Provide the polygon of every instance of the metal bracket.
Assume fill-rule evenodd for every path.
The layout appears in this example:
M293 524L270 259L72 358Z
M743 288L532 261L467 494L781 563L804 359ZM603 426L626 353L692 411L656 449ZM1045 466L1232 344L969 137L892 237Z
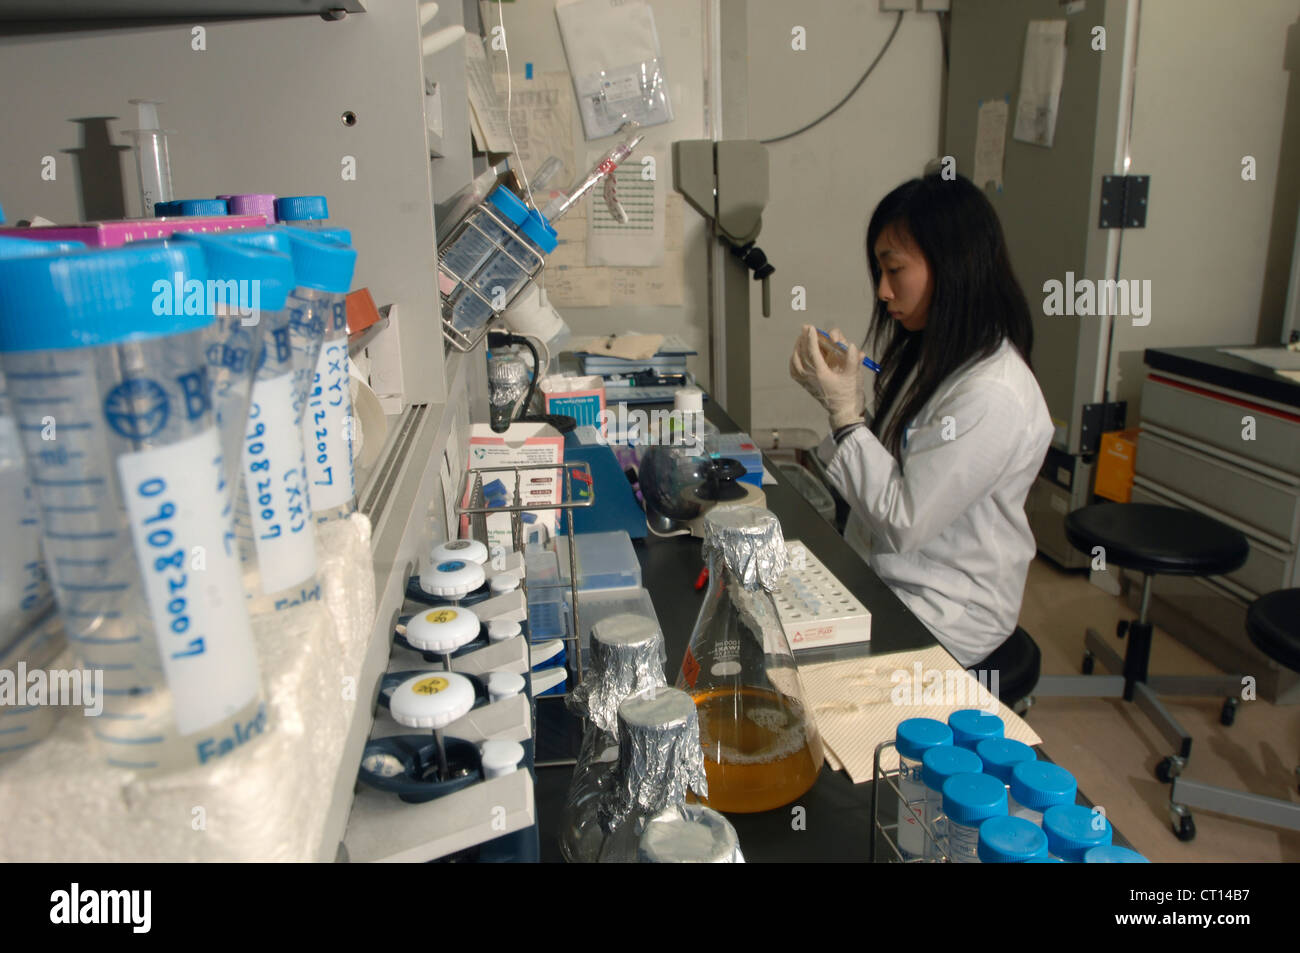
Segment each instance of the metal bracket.
M1150 180L1150 175L1103 175L1099 227L1104 229L1117 228L1145 228Z
M1098 452L1102 433L1124 429L1127 410L1127 401L1118 402L1086 404L1082 409L1079 453L1084 456L1092 456Z

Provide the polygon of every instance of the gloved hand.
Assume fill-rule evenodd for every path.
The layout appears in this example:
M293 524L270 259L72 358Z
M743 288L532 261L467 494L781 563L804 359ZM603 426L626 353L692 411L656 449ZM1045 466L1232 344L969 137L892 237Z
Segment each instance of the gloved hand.
M862 352L836 329L829 332L831 339L846 346L846 352L837 351L828 359L823 353L816 329L805 324L790 359L790 374L828 411L832 428L836 430L851 423L865 419L865 394L862 375Z

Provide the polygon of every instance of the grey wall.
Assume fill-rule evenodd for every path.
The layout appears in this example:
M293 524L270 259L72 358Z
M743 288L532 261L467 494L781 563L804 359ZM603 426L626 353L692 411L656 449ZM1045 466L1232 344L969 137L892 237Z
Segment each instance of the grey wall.
M751 294L754 432L774 427L808 427L824 434L828 426L824 412L788 375L789 356L800 325L837 326L858 340L865 331L873 300L865 253L865 229L875 203L896 185L920 172L938 151L942 56L937 16L908 12L891 47L859 91L835 115L799 137L768 146L771 178L770 198L759 243L777 270L772 279L772 318L763 319L758 294ZM749 0L748 136L758 139L786 134L824 113L850 90L880 49L893 26L896 14L879 12L877 2L841 0L796 5L780 0ZM798 284L807 290L807 312L793 312L791 288ZM795 25L806 29L807 50L793 51L790 42Z
M1132 144L1132 171L1153 176L1148 228L1124 233L1121 262L1122 277L1152 282L1152 323L1142 328L1121 320L1116 327L1114 361L1120 398L1136 401L1144 374L1142 352L1146 347L1278 343L1295 231L1297 188L1295 161L1300 157L1300 102L1286 103L1291 77L1285 62L1288 32L1297 32L1300 0L1142 0ZM1257 180L1242 181L1242 157L1256 158ZM1130 422L1138 419L1130 404Z
M100 131L105 147L130 145L123 131L136 123L130 98L162 99L161 116L170 136L171 165L177 198L227 193L326 194L335 224L350 227L359 255L354 287L369 286L378 304L396 302L400 318L371 348L375 370L414 403L441 399L444 389L434 266L429 154L423 118L423 75L415 0L383 0L367 12L329 23L316 16L204 22L206 51L191 49L191 25L149 26L130 25L0 38L0 197L10 221L41 215L59 222L123 212L139 213L133 154L126 151L94 161L96 193L88 207L71 150L83 147L81 117L106 117L88 127ZM42 181L42 156L56 157L57 179ZM356 157L356 181L342 179L343 156ZM340 119L348 109L358 116L350 129Z
M686 261L682 307L633 306L559 309L576 335L608 333L630 329L677 334L701 353L691 363L692 370L707 384L708 353L707 326L708 303L707 238L702 218L689 210L683 215L682 232ZM660 41L675 120L645 130L646 139L633 161L651 148L667 157L673 140L707 138L704 108L704 72L706 60L704 29L707 0L650 0ZM568 70L552 0L529 0L505 3L501 9L516 83L523 83L524 64L531 62L536 72ZM572 135L578 163L585 172L588 147L606 148L618 141L612 137L587 144L575 109ZM671 168L666 161L657 172L671 191ZM492 2L489 27L497 24L498 6ZM503 68L504 62L498 52L496 62Z

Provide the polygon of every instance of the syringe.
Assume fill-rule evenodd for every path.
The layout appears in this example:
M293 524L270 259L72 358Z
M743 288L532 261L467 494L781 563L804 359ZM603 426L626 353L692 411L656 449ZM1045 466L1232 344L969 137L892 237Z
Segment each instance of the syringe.
M635 149L645 136L638 132L633 137L618 144L611 149L596 163L582 180L566 195L558 196L547 205L542 214L547 221L552 223L570 209L603 178L614 171Z

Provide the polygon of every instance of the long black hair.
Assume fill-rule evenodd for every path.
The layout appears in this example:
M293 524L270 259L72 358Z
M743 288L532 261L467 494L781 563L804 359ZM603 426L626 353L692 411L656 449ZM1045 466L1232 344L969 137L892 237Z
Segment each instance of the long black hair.
M865 348L876 351L883 369L875 381L875 413L872 430L894 457L899 458L902 432L952 373L965 365L993 354L1004 340L1009 340L1028 364L1032 347L1032 322L1026 298L1012 270L1002 229L992 204L976 186L961 175L946 180L936 173L906 182L885 196L872 214L866 237L867 258L874 288L879 289L882 271L874 250L880 234L891 226L912 240L928 262L933 280L933 293L924 330L910 332L888 314L888 304L877 297ZM917 375L904 393L903 386L914 366ZM895 402L901 407L881 432Z

